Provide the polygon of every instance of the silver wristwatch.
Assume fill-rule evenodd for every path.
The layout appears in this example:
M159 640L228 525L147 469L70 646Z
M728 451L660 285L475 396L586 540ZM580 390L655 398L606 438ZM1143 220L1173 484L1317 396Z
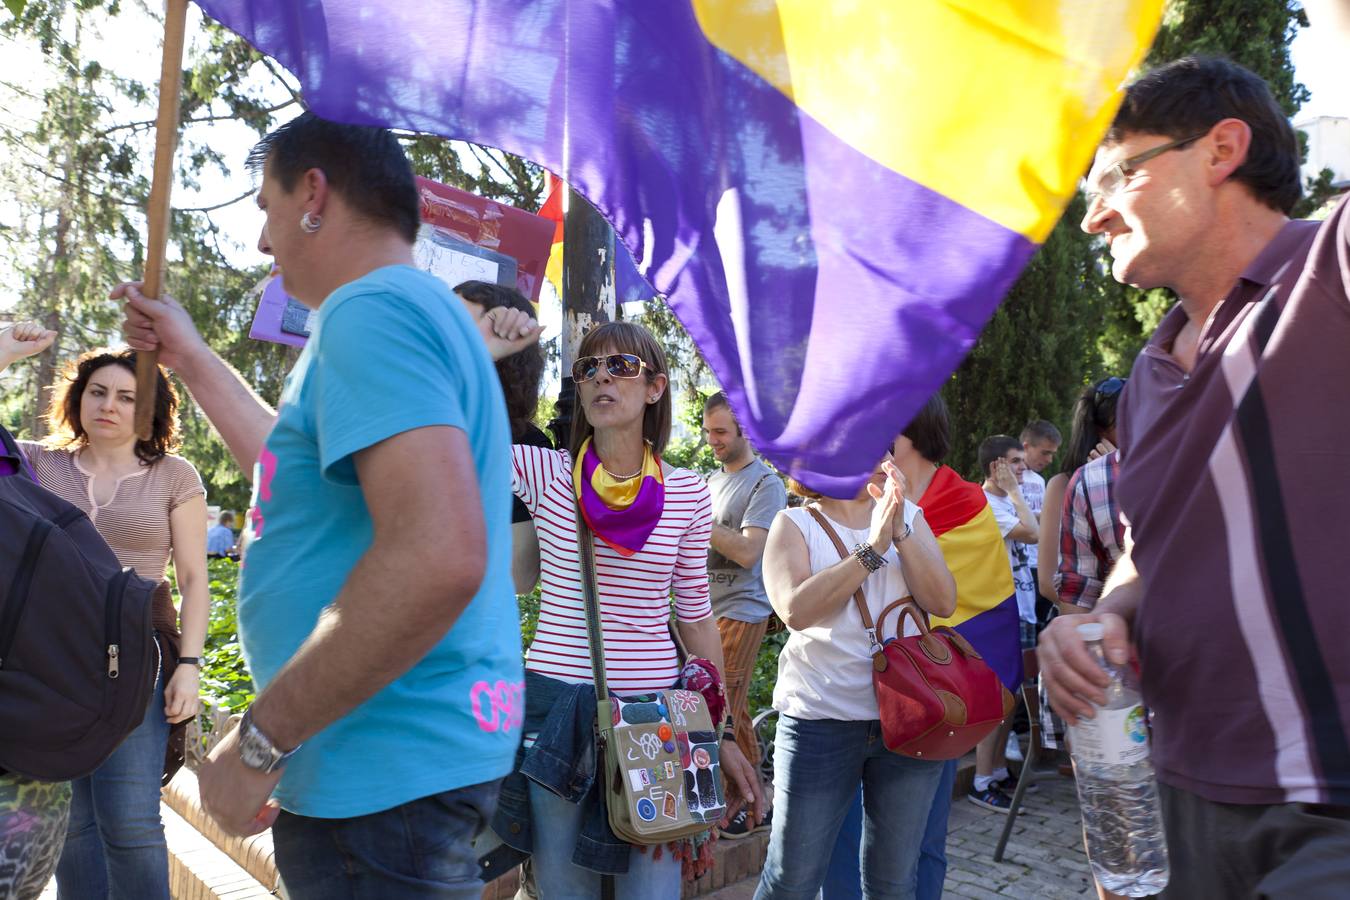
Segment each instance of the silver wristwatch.
M239 726L239 750L241 761L250 768L266 773L271 773L280 769L299 747L284 752L276 748L270 738L256 727L251 708L245 712Z

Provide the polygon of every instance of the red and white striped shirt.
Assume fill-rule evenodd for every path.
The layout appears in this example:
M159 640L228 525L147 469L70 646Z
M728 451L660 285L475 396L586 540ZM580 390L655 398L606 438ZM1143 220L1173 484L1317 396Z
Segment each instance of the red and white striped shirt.
M595 558L609 689L617 694L632 694L671 687L679 675L678 655L668 629L671 590L680 622L695 622L711 616L706 566L712 523L709 489L700 476L684 468L665 468L665 501L662 517L642 550L626 558L597 539L595 543ZM540 545L541 609L536 635L527 655L526 669L570 684L593 681L578 560L571 456L568 452L517 444L513 448L513 489L532 514Z

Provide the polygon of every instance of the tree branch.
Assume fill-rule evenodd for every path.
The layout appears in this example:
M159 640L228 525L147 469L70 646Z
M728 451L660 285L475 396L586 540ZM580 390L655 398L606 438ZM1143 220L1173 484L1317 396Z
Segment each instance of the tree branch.
M38 166L25 162L20 162L22 166L37 172L47 178L72 186L82 191L87 190L87 187L68 178L48 171ZM112 201L120 205L140 208L143 204L137 201L123 199L109 196Z
M495 181L499 179L492 173L492 167L495 165L505 178L505 183L515 185L516 181L504 163L495 157L490 149L471 142L465 142L475 157L483 168L483 175Z
M242 115L235 114L221 115L211 114L194 118L181 122L181 126L220 121L237 121L242 119ZM98 133L99 136L106 136L117 131L130 129L135 130L145 129L155 125L157 120L146 120L113 126ZM301 101L293 94L291 99L261 110L262 113L271 114Z
M264 66L291 96L293 102L300 104L303 109L308 109L301 94L290 87L285 79L268 57L262 56L260 61Z
M174 212L192 212L209 213L230 206L254 195L256 190L250 186L250 188L232 199L212 205L203 207L187 208L175 208Z

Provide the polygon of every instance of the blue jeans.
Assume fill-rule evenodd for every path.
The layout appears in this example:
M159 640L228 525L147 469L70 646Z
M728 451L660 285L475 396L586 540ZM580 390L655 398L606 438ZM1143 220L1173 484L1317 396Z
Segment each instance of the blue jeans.
M944 762L941 779L933 801L921 846L917 870L917 900L940 900L943 894L947 862L945 853L948 822L957 761ZM840 829L830 861L822 891L822 900L862 900L860 855L863 815L862 792L860 788Z
M860 785L839 830L829 862L825 881L821 889L822 900L862 900L861 864L861 848L863 817L863 793Z
M495 807L500 779L419 798L384 811L350 818L322 819L282 811L273 826L275 861L289 900L478 900L483 891L472 841L487 826Z
M776 734L774 818L767 858L755 896L756 900L813 900L825 879L831 850L861 781L863 786L863 823L861 847L863 895L870 900L913 900L919 849L943 763L912 759L887 751L882 741L879 721L802 720L781 714Z
M942 774L929 814L925 832L922 842L917 874L917 900L942 900L947 864L946 851L948 824L958 760L944 762Z
M535 825L533 839L533 868L540 900L593 900L601 894L601 874L572 863L585 812L581 804L569 802L536 783L530 782L529 793L532 819ZM616 900L679 900L682 888L682 864L667 850L663 851L660 859L654 859L653 847L644 852L635 848L630 851L628 872L614 876Z
M160 815L161 785L169 728L164 712L164 686L162 676L152 695L142 722L95 772L72 782L71 810L65 846L56 869L58 896L64 900L170 900L167 847Z

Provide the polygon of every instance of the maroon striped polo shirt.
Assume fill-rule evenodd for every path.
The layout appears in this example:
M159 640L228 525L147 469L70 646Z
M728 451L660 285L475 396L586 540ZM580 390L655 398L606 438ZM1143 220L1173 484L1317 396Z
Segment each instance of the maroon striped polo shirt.
M1118 418L1123 457L1117 495L1134 537L1133 558L1147 586L1134 631L1142 659L1144 700L1155 711L1155 760L1160 781L1218 802L1258 804L1299 801L1350 805L1350 212L1344 200L1326 223L1291 221L1248 267L1202 331L1197 362L1188 377L1168 351L1186 316L1178 306L1169 313L1135 363Z

